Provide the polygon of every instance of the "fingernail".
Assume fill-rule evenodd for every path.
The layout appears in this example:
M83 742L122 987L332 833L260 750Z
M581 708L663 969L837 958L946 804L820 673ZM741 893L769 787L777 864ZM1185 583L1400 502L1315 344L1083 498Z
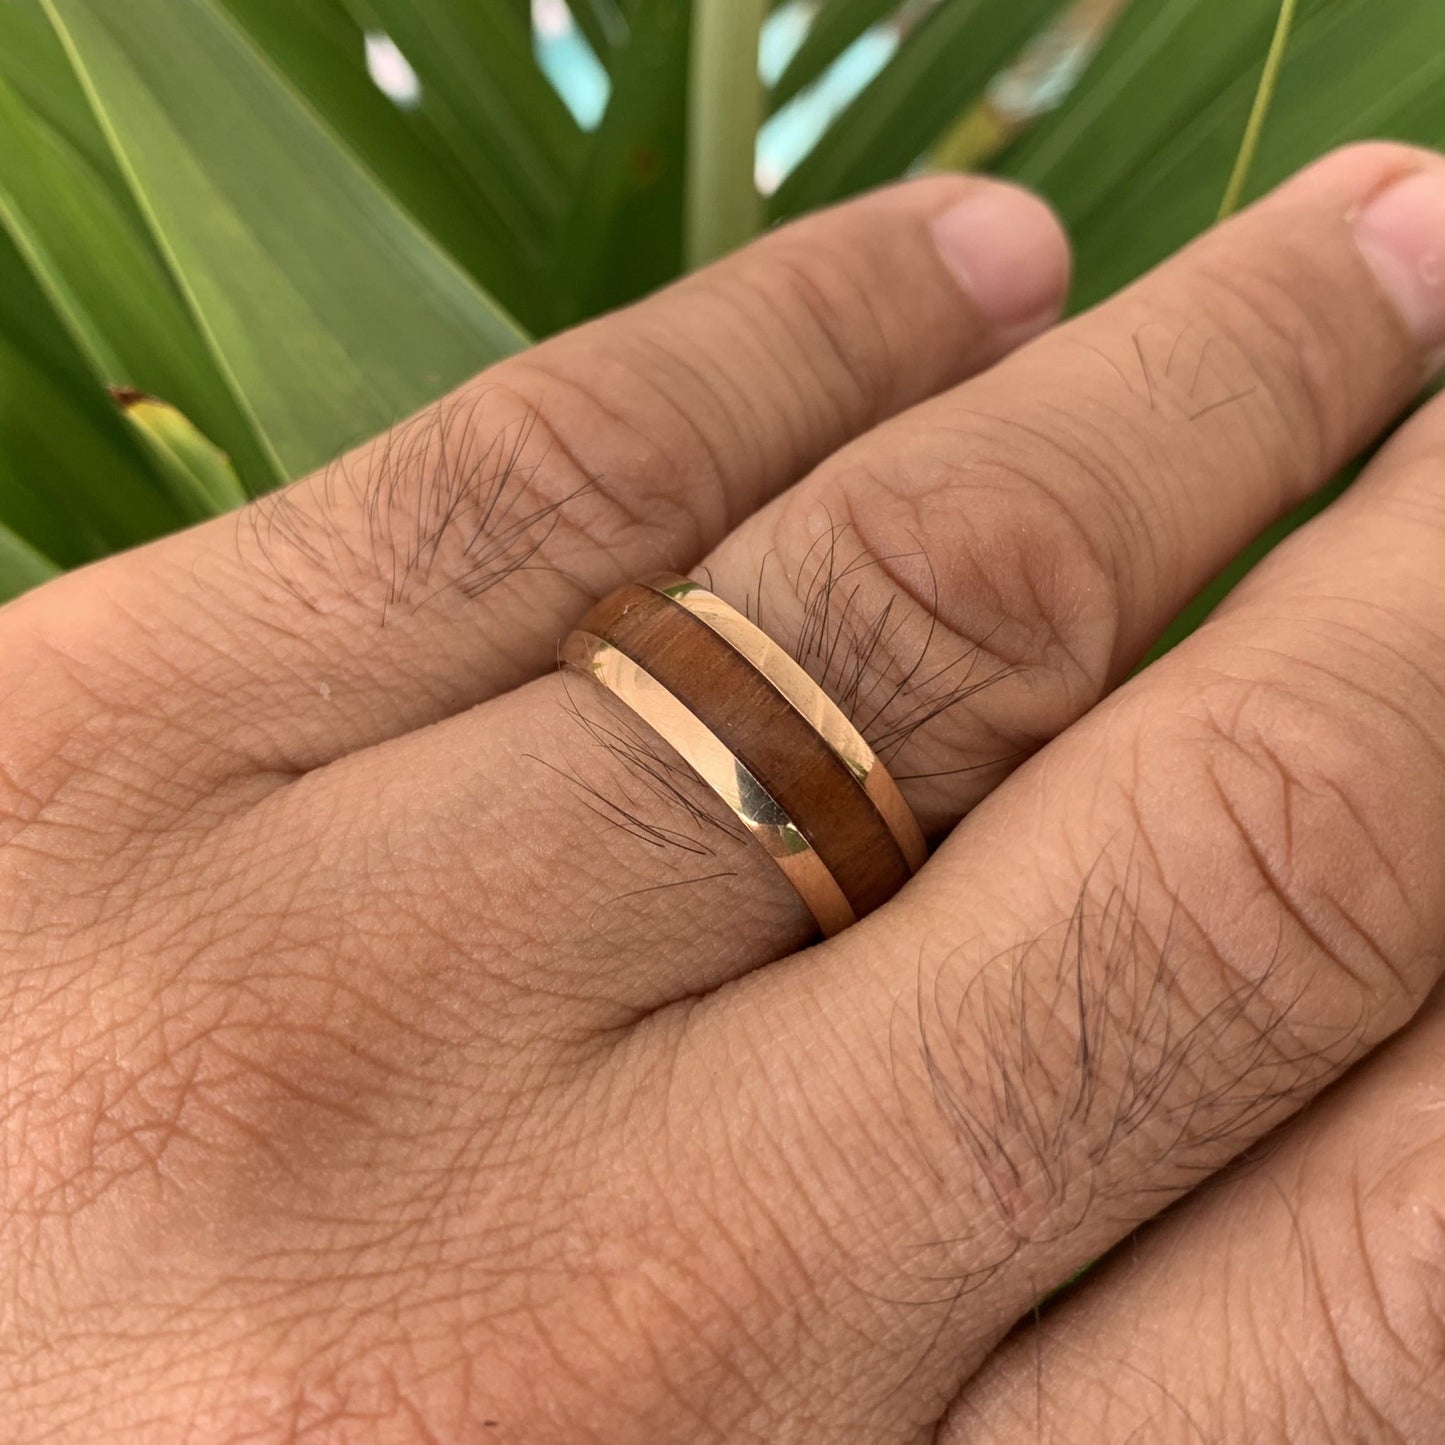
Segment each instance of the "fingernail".
M1070 272L1069 246L1058 221L1045 202L1026 190L999 182L980 185L932 222L933 237L944 262L964 286L985 321L1002 334L1041 331L1057 317L1067 296Z
M1397 182L1369 201L1354 219L1356 241L1396 309L1429 355L1434 356L1445 346L1445 169L1418 172Z

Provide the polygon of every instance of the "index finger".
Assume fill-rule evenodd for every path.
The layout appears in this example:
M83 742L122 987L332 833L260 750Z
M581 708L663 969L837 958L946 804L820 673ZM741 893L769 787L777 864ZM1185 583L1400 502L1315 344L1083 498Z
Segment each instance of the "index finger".
M693 563L734 524L859 430L978 369L1054 317L1068 282L1067 246L1045 204L1011 185L938 176L892 188L793 224L651 299L501 363L424 413L331 467L241 512L52 584L6 615L12 633L36 617L54 649L85 665L90 704L103 700L118 657L127 663L115 709L140 722L147 677L165 694L153 711L184 722L169 729L172 745L207 747L212 765L306 769L457 712L551 668L558 636L597 595L630 576Z

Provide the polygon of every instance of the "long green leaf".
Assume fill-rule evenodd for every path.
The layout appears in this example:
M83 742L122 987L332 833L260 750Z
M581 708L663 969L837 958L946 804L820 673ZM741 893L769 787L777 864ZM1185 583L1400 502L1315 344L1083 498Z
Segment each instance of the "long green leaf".
M1392 0L1395 10L1390 24L1382 26L1379 8L1365 0L1316 0L1317 10L1305 5L1306 17L1296 22L1267 126L1262 134L1246 197L1260 195L1312 156L1340 143L1383 135L1434 147L1445 145L1445 8L1433 0Z
M559 243L552 281L577 320L641 296L676 276L683 268L683 222L687 143L687 77L692 8L675 0L631 0L630 43L618 60L609 107L591 141Z
M0 225L7 229L94 371L94 386L129 386L167 398L236 458L242 474L257 491L280 480L250 423L208 353L205 341L137 216L60 133L53 132L0 77Z
M380 92L366 68L364 30L342 0L219 0L221 4L339 140L434 239L530 331L547 330L551 324L550 298L542 280L542 258L535 222L518 211L494 171L479 177L462 166L438 125L436 95L426 90L416 105L403 110ZM472 150L485 138L477 135L468 142Z
M768 98L770 110L776 111L813 83L866 31L898 9L900 0L824 0L797 49L772 87Z
M218 359L285 473L293 475L323 463L348 445L385 427L525 340L513 322L470 281L320 125L314 115L209 0L47 0L47 5L151 225Z
M77 565L183 525L198 513L178 503L175 494L152 466L110 399L95 382L92 373L6 233L0 229L0 523L59 566Z
M131 385L172 398L226 450L253 491L275 484L279 473L215 365L173 282L65 51L38 0L4 0L0 5L0 218L92 368L92 386Z
M695 0L690 68L689 145L687 176L687 264L695 268L747 242L762 228L763 208L755 178L755 156L762 109L762 92L758 68L759 38L767 0Z
M939 170L980 170L1066 100L1125 10L1141 0L1067 0L1051 23L1041 29L1009 66L991 81L982 99L968 108L931 149L927 164Z
M1063 0L949 0L935 9L910 32L889 64L850 105L773 196L773 216L784 217L815 208L894 177L911 165L986 87L988 83L1061 4Z
M1077 304L1090 305L1134 278L1211 223L1259 82L1279 0L1231 0L1226 24L1214 0L1136 1L1067 105L1048 119L1006 159L1005 171L1046 191L1072 226L1078 255ZM1445 142L1445 17L1436 0L1392 0L1388 26L1375 0L1302 0L1267 122L1262 126L1245 196L1257 195L1333 145L1370 136L1389 136L1438 146ZM1156 650L1162 652L1193 630L1276 543L1339 493L1342 477L1249 547L1185 609Z

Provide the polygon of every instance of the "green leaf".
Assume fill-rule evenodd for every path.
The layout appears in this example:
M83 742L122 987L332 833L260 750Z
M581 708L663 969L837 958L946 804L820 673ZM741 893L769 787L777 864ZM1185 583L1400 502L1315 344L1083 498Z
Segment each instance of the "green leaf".
M217 358L286 476L309 470L393 422L526 340L515 325L328 134L308 108L209 0L45 0L145 215Z
M107 143L66 55L43 10L41 0L0 0L0 77L4 78L46 124L70 143L95 171L118 183L120 179Z
M1313 156L1348 141L1384 136L1434 147L1445 145L1445 9L1435 0L1392 0L1390 24L1382 24L1379 6L1366 0L1313 0L1291 38L1269 122L1262 135L1247 195L1259 196Z
M523 25L513 4L499 0L347 0L357 14L390 36L417 72L434 125L475 184L513 213L516 237L537 244L564 211L582 159L585 139L574 117L535 61L531 28Z
M563 222L552 282L567 299L573 320L588 317L633 299L676 277L683 269L683 218L687 147L688 59L690 51L691 7L674 0L632 0L630 42L618 61L609 106L590 142L569 213Z
M689 149L687 176L687 265L700 266L751 240L762 229L763 209L755 178L757 135L762 116L762 91L758 66L759 38L768 0L695 0L690 76Z
M0 5L0 218L92 368L94 388L120 384L147 389L174 399L228 450L252 491L267 488L280 478L276 466L214 362L171 277L61 43L38 0L4 0Z
M907 35L892 60L839 117L810 154L792 171L773 198L773 217L790 216L829 203L890 179L907 169L982 92L997 73L1060 6L1063 0L952 0L935 8Z
M1197 231L1210 221L1238 147L1246 116L1244 93L1227 94L1237 77L1262 68L1275 11L1271 0L1229 0L1229 23L1220 23L1217 0L1135 0L1108 38L1067 103L1043 121L1000 163L1001 172L1041 189L1056 206L1074 238L1078 256L1076 295L1084 305L1145 269L1144 256L1154 249L1125 240L1126 256L1113 256L1092 238L1112 230L1111 217L1118 212L1139 222L1139 192L1147 172L1161 160L1171 169L1193 213L1186 231ZM1202 117L1217 130L1219 156L1213 168L1194 172L1168 160L1167 152L1196 127Z
M617 54L627 41L628 24L616 0L567 0L568 7L588 45L605 68L611 70Z
M59 573L58 567L12 531L0 524L0 602L6 601L48 580Z
M960 116L931 148L927 164L935 170L980 170L1068 98L1124 11L1143 0L1067 0L1052 21L1037 32L1014 60L990 82L983 97Z
M1138 276L1212 222L1257 90L1278 11L1278 0L1230 0L1225 24L1217 0L1135 0L1067 105L1046 120L1004 160L1004 171L1047 192L1075 235L1079 279L1075 304L1090 305ZM1382 26L1378 0L1302 0L1245 194L1258 195L1321 153L1348 140L1384 135L1436 146L1445 142L1445 17L1436 0L1391 0L1390 24ZM1184 610L1155 651L1163 652L1194 630L1263 555L1337 495L1350 474L1346 473L1246 549Z
M0 225L8 231L93 369L95 386L131 386L164 396L196 417L200 425L240 459L243 472L257 491L281 479L226 381L214 365L203 338L136 213L120 199L62 134L51 130L0 77Z
M824 0L797 49L772 88L768 98L770 111L776 111L821 77L849 46L874 25L891 15L899 6L899 0Z
M1136 0L1105 45L1069 103L1038 126L1001 164L1002 172L1042 189L1058 208L1075 239L1077 263L1076 305L1090 305L1141 274L1211 223L1240 143L1277 17L1278 0L1229 0L1227 24L1216 0ZM1391 0L1391 24L1381 26L1378 0L1303 0L1283 66L1273 106L1252 168L1248 195L1257 195L1324 151L1350 139L1387 135L1437 146L1445 141L1445 12L1436 0Z
M543 331L552 325L551 298L543 284L541 247L533 222L522 223L496 178L471 175L452 153L433 115L437 101L426 92L415 107L401 108L380 92L366 68L364 30L342 0L220 0L226 11L342 143L435 240L529 330Z

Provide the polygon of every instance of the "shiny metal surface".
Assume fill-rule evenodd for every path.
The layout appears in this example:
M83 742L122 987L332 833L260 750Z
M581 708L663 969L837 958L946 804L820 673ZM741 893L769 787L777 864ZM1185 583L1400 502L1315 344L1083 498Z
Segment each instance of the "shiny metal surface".
M766 789L711 730L649 673L604 639L579 629L568 636L559 652L562 664L591 677L666 741L716 794L780 868L828 937L856 922L854 910L824 862Z

